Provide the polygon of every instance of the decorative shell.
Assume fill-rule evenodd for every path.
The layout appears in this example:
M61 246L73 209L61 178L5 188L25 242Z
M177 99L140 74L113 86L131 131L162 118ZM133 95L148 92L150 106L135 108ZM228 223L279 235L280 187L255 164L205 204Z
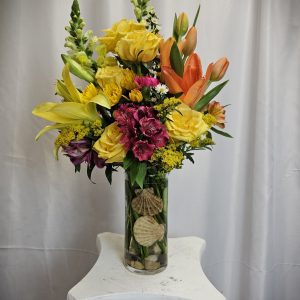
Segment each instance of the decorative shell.
M154 192L153 188L147 188L145 189L139 189L134 192L138 195L132 201L132 208L139 214L145 216L153 216L161 212L163 208L163 202L161 198L157 197L154 193Z
M139 244L143 246L148 247L152 245L159 240L163 238L165 230L165 226L162 224L157 223L155 219L152 217L148 216L144 216L139 218L138 218L135 223L133 228L134 236L136 240Z
M160 268L160 262L146 261L145 262L145 269L148 270L156 270Z

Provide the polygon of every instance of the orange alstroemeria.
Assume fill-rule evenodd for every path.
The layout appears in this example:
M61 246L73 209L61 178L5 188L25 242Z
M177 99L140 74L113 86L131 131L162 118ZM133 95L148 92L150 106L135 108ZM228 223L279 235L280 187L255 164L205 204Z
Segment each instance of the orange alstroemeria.
M188 59L184 67L184 72L183 77L181 77L175 73L175 71L169 66L162 66L162 73L164 77L165 82L169 89L170 93L175 94L182 93L180 99L186 104L192 107L197 103L204 94L207 87L212 72L213 64L209 64L204 77L203 75L201 63L199 56L194 52Z

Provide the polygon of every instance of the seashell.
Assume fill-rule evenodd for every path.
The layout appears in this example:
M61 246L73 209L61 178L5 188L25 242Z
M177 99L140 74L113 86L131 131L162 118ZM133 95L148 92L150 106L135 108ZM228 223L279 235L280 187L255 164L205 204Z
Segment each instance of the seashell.
M161 198L157 197L154 193L154 192L153 188L147 188L145 189L140 189L135 191L137 195L132 201L132 208L139 214L145 216L153 216L161 212L163 208L163 202Z
M150 261L145 260L145 269L148 270L156 270L160 268L160 262L156 262Z
M161 248L157 245L157 243L153 246L152 251L153 253L157 255L161 254L162 250L161 252Z
M136 269L143 270L144 268L144 266L141 262L137 261L131 261L130 264L130 266Z
M143 246L148 247L152 245L157 241L162 239L164 235L165 229L164 225L162 224L157 223L155 219L152 217L148 216L144 216L137 219L133 227L134 236L136 240L139 244Z

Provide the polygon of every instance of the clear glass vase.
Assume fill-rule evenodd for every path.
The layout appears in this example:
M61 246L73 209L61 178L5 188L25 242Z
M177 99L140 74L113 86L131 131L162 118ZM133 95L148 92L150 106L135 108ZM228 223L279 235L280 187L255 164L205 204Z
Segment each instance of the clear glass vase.
M126 268L133 272L143 274L155 274L164 270L167 266L167 219L168 197L168 179L166 175L157 174L146 176L142 190L137 184L132 185L130 181L130 177L126 172L125 185L125 255L124 263Z

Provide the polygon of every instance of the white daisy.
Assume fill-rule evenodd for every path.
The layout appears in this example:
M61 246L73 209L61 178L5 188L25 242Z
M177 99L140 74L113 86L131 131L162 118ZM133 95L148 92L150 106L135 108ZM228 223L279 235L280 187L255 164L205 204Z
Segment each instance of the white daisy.
M167 86L164 84L158 84L155 88L156 92L160 94L167 94L169 90Z

